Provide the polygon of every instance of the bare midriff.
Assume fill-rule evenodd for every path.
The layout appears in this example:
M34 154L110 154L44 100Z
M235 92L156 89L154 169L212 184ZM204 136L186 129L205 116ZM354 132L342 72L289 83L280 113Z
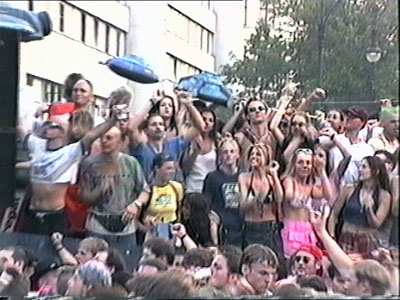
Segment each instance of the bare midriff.
M65 197L67 189L70 184L66 184L58 183L60 184L37 183L32 183L32 187L33 195L31 201L30 209L46 211L55 211L64 207L65 205Z
M245 221L247 222L258 223L263 222L276 221L276 216L274 212L274 208L275 209L273 204L264 204L262 212L260 207L256 204L254 204L253 208L245 213ZM261 213L264 216L260 217Z

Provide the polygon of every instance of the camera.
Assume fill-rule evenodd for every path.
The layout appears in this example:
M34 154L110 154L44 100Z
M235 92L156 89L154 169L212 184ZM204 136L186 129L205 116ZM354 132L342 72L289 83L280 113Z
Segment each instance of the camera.
M52 30L52 24L50 16L47 12L42 12L36 13L16 8L9 6L13 3L0 2L0 29L12 31L20 34L20 38L21 42L28 42L42 39L46 36L50 34Z
M161 237L165 238L170 239L172 238L171 225L169 224L157 224L155 228L155 232L157 237Z

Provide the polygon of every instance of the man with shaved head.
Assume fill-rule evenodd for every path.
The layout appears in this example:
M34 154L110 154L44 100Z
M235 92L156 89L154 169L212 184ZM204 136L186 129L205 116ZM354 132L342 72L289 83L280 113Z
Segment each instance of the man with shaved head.
M98 155L89 157L82 161L80 178L79 182L80 186L80 196L81 200L90 206L89 213L87 218L86 227L89 235L102 238L111 243L116 242L120 244L125 244L128 248L135 240L135 226L128 209L129 205L134 205L134 202L144 188L146 183L144 174L138 161L133 157L121 152L121 147L123 146L124 138L119 127L113 127L100 138L101 151Z

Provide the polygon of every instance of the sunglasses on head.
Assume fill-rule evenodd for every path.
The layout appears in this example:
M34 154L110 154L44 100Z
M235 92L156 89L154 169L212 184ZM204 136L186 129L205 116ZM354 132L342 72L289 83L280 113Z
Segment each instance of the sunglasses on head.
M296 261L294 262L300 263L302 261L305 263L303 264L308 264L310 260L310 257L304 256L295 256L294 260Z
M298 154L303 154L312 155L313 153L314 152L310 149L306 148L300 148L295 151L296 156Z
M255 111L261 112L266 110L266 108L262 106L257 106L259 107L252 107L247 110L251 113L257 112Z

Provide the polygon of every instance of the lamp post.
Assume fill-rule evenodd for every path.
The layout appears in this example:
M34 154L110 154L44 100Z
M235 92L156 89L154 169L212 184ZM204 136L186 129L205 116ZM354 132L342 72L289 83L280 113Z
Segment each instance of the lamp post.
M377 19L379 7L376 3L374 3L373 12L371 32L371 45L367 48L365 52L365 56L367 60L370 64L369 81L370 99L372 101L376 100L375 79L375 64L380 60L383 53L382 49L378 45L378 43L376 39L377 35L377 29L376 27L377 23Z

